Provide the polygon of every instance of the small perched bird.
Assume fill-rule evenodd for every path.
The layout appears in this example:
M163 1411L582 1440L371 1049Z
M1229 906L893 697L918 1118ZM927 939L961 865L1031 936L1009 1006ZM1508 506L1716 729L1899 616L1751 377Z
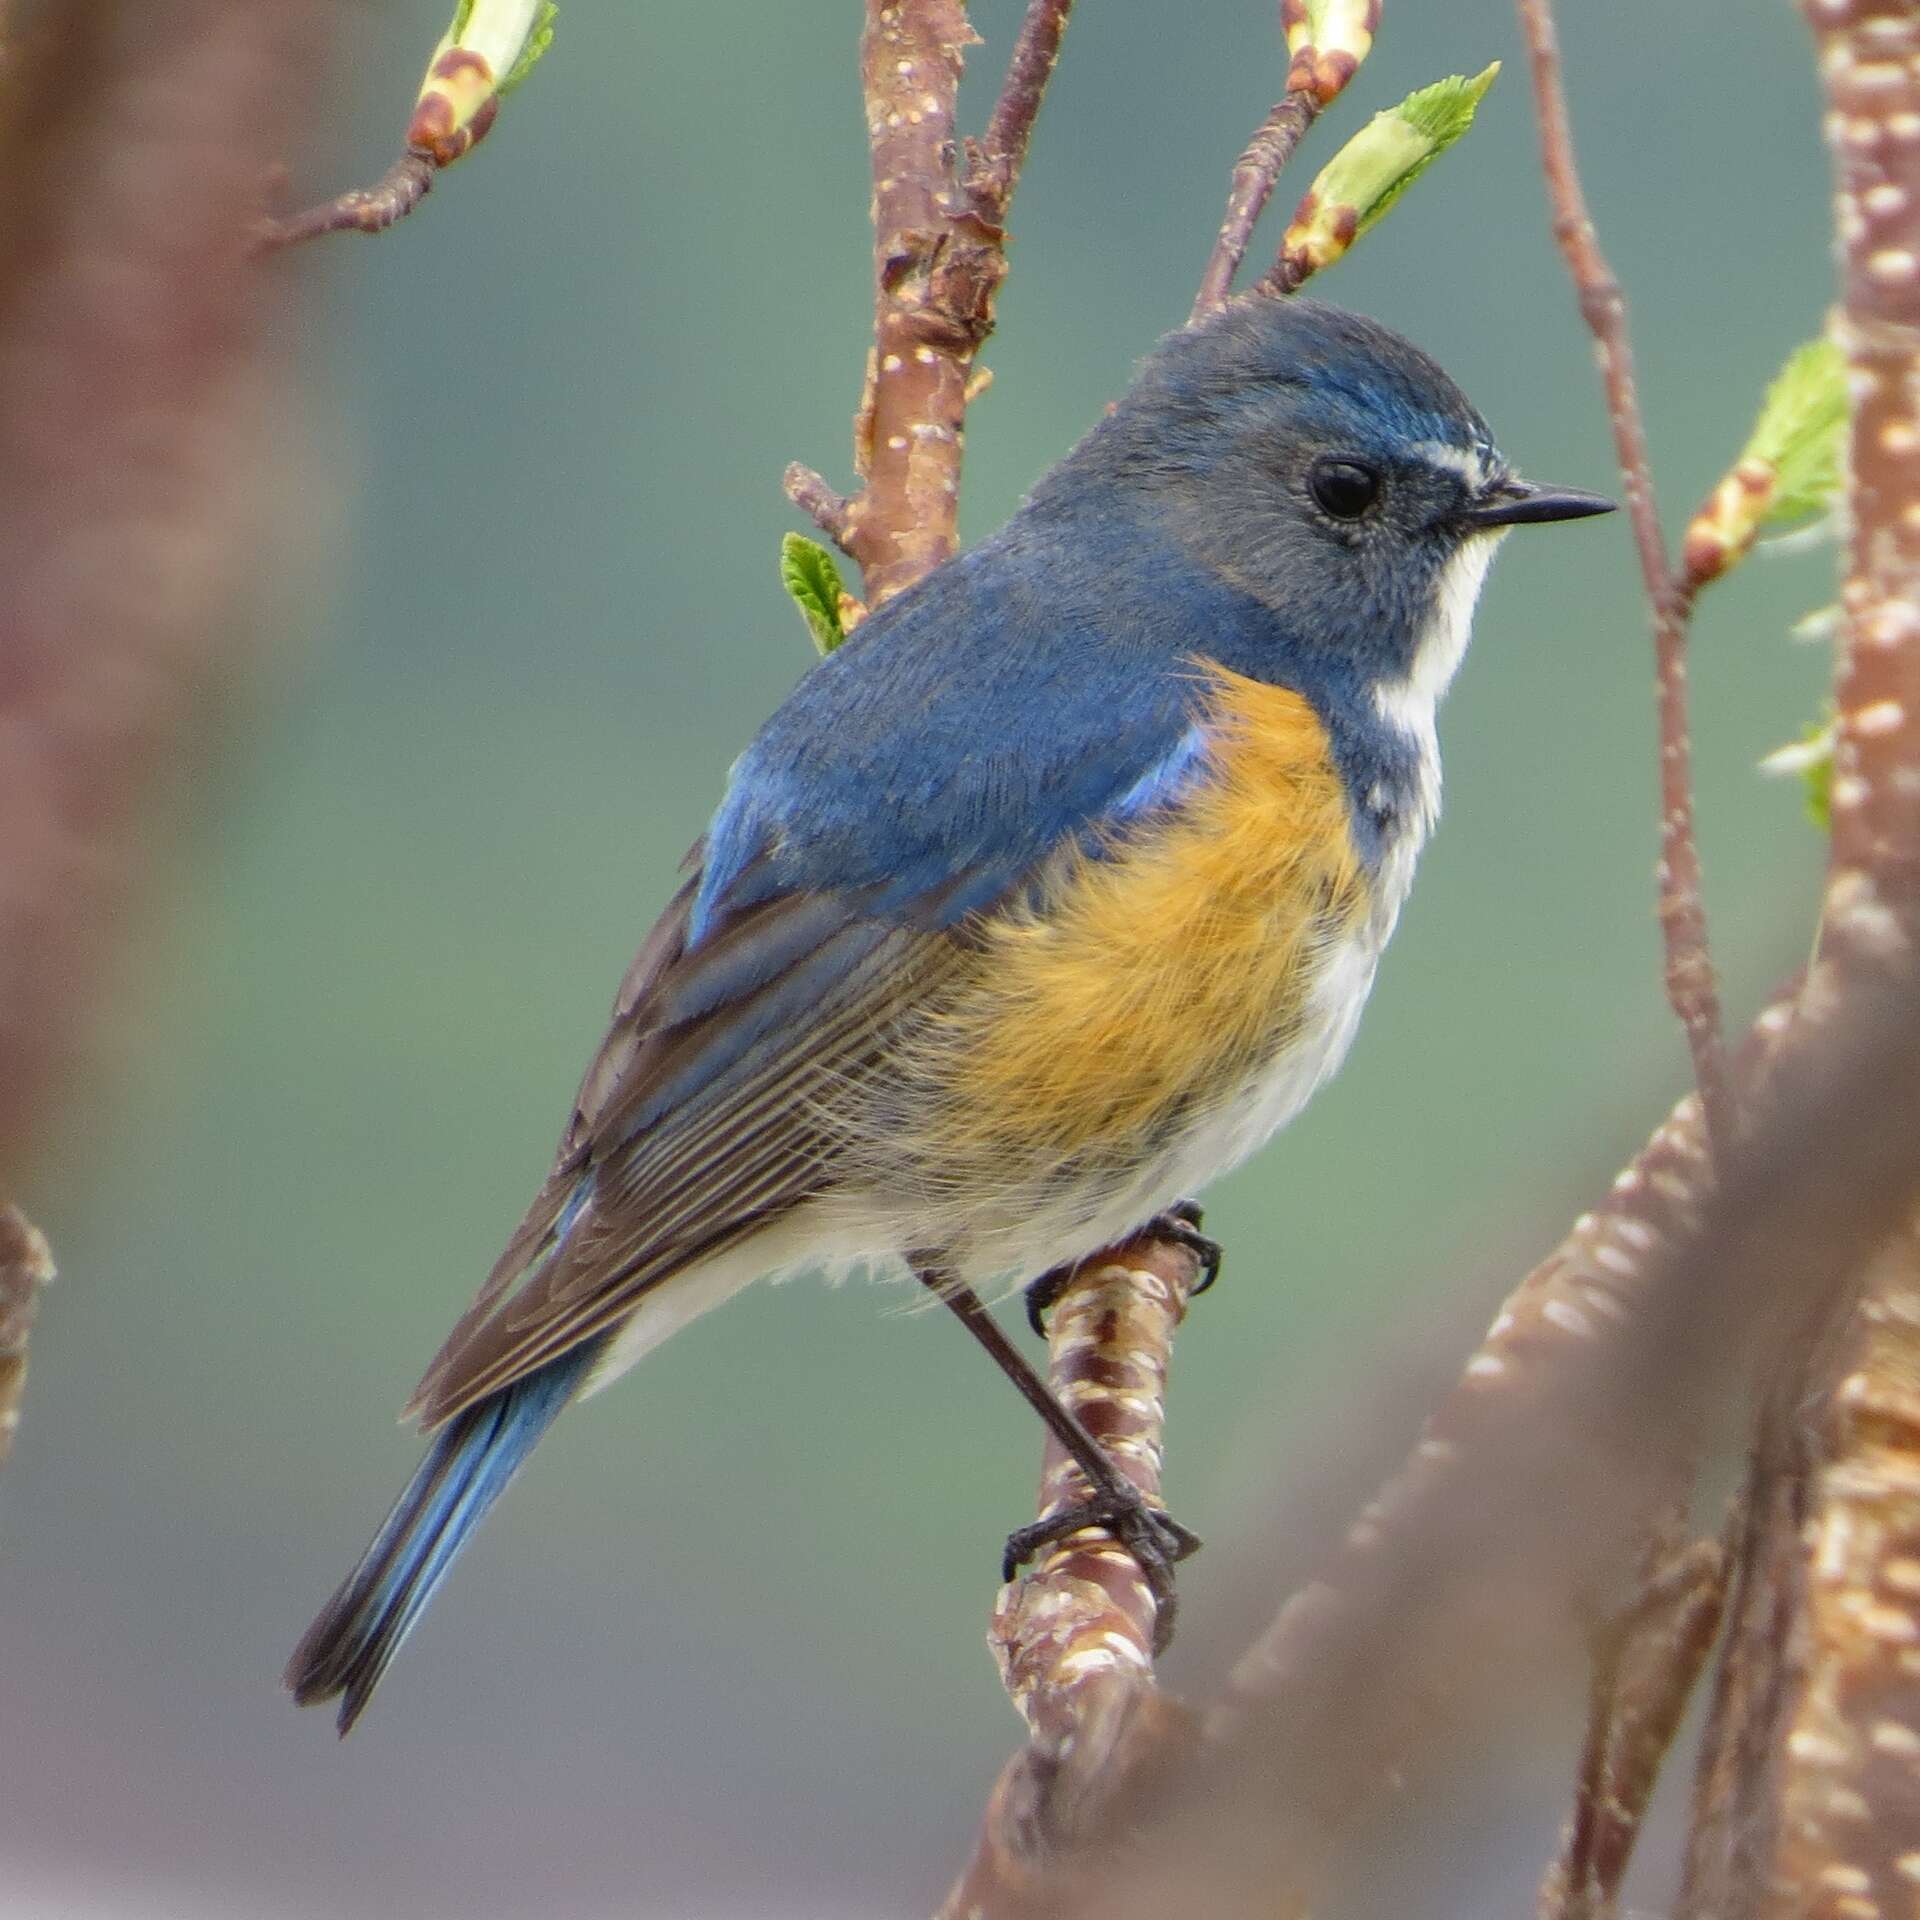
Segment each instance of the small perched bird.
M1248 298L1164 340L1121 400L997 533L881 607L803 679L741 758L683 884L629 968L543 1188L408 1408L435 1441L378 1535L297 1648L286 1681L302 1704L336 1698L347 1731L465 1541L561 1410L759 1276L795 1269L907 1266L959 1311L1087 1469L1095 1499L1046 1535L1100 1521L1157 1571L1194 1543L1139 1499L983 1311L978 1288L1053 1273L1157 1219L1190 1236L1173 1203L1243 1159L1297 1112L1343 1058L1440 801L1435 710L1465 651L1474 603L1499 537L1514 525L1604 513L1611 501L1521 481L1460 391L1431 359L1379 324L1311 301Z

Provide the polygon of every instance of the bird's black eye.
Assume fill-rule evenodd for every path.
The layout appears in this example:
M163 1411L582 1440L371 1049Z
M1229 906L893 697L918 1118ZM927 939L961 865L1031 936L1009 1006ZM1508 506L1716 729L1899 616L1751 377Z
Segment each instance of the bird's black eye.
M1316 503L1333 518L1351 521L1359 518L1376 502L1381 486L1380 475L1370 467L1349 459L1327 458L1316 462L1309 475L1309 488Z

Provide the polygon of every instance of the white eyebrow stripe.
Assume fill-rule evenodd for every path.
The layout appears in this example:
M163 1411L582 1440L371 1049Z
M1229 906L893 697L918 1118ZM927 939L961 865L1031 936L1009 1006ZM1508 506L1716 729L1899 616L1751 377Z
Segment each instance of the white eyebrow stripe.
M1469 490L1476 493L1484 487L1489 476L1486 451L1477 446L1466 450L1443 441L1426 440L1416 443L1413 451L1431 465L1448 469L1460 475Z

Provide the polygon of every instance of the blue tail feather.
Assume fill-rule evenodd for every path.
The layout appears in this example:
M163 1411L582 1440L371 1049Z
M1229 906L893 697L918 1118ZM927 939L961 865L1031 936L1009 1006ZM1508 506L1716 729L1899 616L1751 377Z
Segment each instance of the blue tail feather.
M361 1560L309 1628L286 1668L285 1681L302 1706L339 1697L340 1734L350 1731L391 1660L472 1533L582 1383L602 1345L595 1340L570 1351L460 1414L442 1430Z

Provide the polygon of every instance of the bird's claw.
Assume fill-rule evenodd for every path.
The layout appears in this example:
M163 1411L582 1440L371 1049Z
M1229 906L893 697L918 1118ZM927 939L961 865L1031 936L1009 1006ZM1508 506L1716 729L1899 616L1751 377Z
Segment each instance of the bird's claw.
M1183 1247L1195 1254L1200 1270L1199 1280L1189 1291L1189 1299L1196 1298L1212 1287L1219 1277L1224 1261L1224 1250L1220 1242L1202 1232L1203 1212L1198 1201L1187 1199L1176 1203L1149 1222L1146 1232Z
M1200 1266L1200 1277L1189 1293L1190 1300L1209 1290L1218 1278L1225 1258L1221 1243L1200 1231L1203 1215L1199 1202L1189 1199L1178 1202L1150 1220L1142 1231L1192 1251ZM1037 1338L1048 1338L1048 1315L1079 1269L1075 1262L1050 1270L1028 1285L1024 1294L1027 1322Z
M1172 1639L1177 1603L1173 1567L1199 1549L1202 1540L1165 1511L1149 1505L1139 1493L1104 1493L1019 1529L1007 1538L1002 1563L1002 1581L1011 1583L1023 1564L1040 1552L1087 1528L1107 1531L1135 1560L1155 1602L1155 1654L1163 1652Z

